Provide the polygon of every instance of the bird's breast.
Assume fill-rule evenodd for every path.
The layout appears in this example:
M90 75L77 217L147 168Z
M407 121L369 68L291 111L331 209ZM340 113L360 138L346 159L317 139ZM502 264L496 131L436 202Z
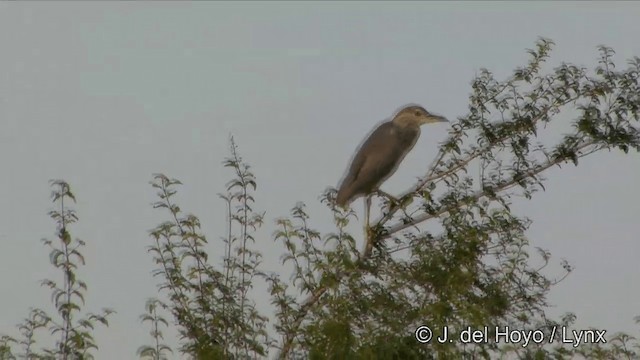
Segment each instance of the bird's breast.
M392 130L396 132L395 136L400 140L399 143L401 143L405 146L409 143L411 148L415 143L419 137L420 133L420 128L401 128Z

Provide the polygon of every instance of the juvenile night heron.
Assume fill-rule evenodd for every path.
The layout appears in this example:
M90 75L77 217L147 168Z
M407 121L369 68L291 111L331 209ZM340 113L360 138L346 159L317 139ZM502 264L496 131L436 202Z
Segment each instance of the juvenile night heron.
M366 226L368 227L368 217L372 193L380 193L394 200L394 198L379 189L383 182L393 175L402 161L416 143L421 133L420 126L424 124L443 122L449 121L442 116L432 114L420 106L412 105L404 108L395 115L392 120L384 123L374 130L357 152L350 166L349 171L339 187L336 198L336 204L345 208L353 201L359 197L366 196Z

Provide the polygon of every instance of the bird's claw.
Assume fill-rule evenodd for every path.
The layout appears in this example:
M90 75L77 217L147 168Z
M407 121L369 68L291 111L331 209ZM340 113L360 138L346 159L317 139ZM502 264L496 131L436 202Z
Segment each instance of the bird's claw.
M389 212L391 212L398 208L398 207L402 207L403 208L409 205L413 202L413 197L409 195L408 195L396 200L395 198L391 199L389 207Z
M366 227L366 231L367 239L373 239L376 234L376 233L372 227L368 225Z

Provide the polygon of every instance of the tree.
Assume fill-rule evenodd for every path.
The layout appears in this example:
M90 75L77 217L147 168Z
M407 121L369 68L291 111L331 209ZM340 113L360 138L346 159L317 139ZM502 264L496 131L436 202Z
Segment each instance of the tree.
M256 231L264 222L264 213L255 209L256 176L240 156L233 138L225 167L233 171L233 178L220 198L226 203L227 230L223 240L220 264L209 255L212 251L195 215L184 212L174 199L180 181L158 173L150 184L159 192L154 207L167 213L169 219L152 230L149 251L156 265L154 274L159 280L159 299L148 302L143 321L151 323L154 345L139 348L140 357L159 359L170 353L158 326L168 324L161 313L168 311L181 338L180 354L195 359L232 359L265 358L275 349L280 359L379 359L480 358L567 359L576 356L597 359L638 358L639 341L621 332L603 342L576 347L560 342L559 326L572 326L576 317L569 312L560 319L549 319L545 312L549 290L573 270L567 262L563 262L564 272L553 276L545 274L552 255L542 248L532 253L526 233L532 221L511 211L514 197L530 198L544 187L544 173L554 166L579 165L579 159L602 150L640 151L640 58L631 59L626 69L616 70L612 49L601 46L599 65L591 71L566 62L550 70L546 63L554 42L541 38L531 50L529 64L515 70L507 80L497 80L489 70L483 70L472 82L468 113L453 124L449 136L441 145L437 156L419 182L398 197L413 200L396 207L382 201L372 231L362 235L349 233L347 225L355 219L355 212L334 207L335 189L329 188L320 198L333 215L335 231L323 235L315 229L302 203L294 205L289 218L277 219L274 240L284 248L282 261L293 270L289 281L263 270L260 253L252 249ZM57 322L36 308L20 327L22 341L8 336L0 337L0 359L13 359L12 346L20 342L26 358L85 358L96 345L89 331L96 321L105 323L110 311L73 321L86 285L75 278L76 263L84 261L77 249L85 243L71 242L67 227L78 218L64 204L66 198L75 199L67 183L54 181L54 201L60 202L60 210L50 213L57 223L60 246L52 249L51 260L63 273L64 287L49 281L61 321ZM34 354L34 332L44 326L62 336L55 349ZM268 284L275 315L260 314L251 289L260 280ZM450 340L487 325L488 341L470 344L434 340L444 335L445 326ZM501 342L490 341L507 328L534 332L545 340ZM571 131L552 144L543 129L568 116L573 118ZM425 334L415 330L427 324L434 333L428 345L415 338Z
M640 131L631 124L638 121L640 105L640 58L632 58L627 69L616 71L611 48L601 46L599 65L591 73L582 67L565 63L548 72L543 69L554 42L541 38L530 52L529 64L516 70L509 79L500 82L486 69L473 81L468 114L458 119L425 176L402 196L413 196L415 205L407 210L382 206L382 216L374 222L376 232L365 240L363 250L357 251L355 237L345 231L345 226L353 217L353 212L343 212L332 206L333 190L326 191L323 200L334 213L337 231L322 237L312 229L301 205L292 210L293 219L279 221L282 230L276 236L289 250L283 261L294 262L296 285L307 297L299 304L287 286L276 276L270 277L273 301L278 308L276 329L282 337L281 357L344 358L367 358L379 353L384 358L458 358L465 356L489 358L510 353L526 356L546 357L575 354L575 350L558 347L507 347L492 343L465 345L456 342L423 346L413 339L412 329L428 323L439 337L445 325L451 333L458 334L468 326L479 329L488 324L527 330L541 329L548 338L559 322L547 319L544 312L548 291L559 281L546 277L542 271L549 262L551 254L540 249L541 265L531 264L526 233L531 221L513 213L509 207L514 196L529 198L544 186L543 173L552 167L572 163L577 166L580 158L604 150L618 149L626 153L631 149L640 150ZM561 116L563 110L574 110L573 131L555 144L546 145L539 142L539 130ZM564 318L564 325L571 325L571 315ZM563 263L566 273L571 271L570 264ZM330 244L328 251L322 240Z

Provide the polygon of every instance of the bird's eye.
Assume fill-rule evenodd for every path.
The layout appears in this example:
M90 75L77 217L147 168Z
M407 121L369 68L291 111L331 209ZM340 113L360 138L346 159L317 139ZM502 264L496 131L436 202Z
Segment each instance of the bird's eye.
M416 111L415 114L415 115L419 117L420 115L421 117L421 112L420 111Z

